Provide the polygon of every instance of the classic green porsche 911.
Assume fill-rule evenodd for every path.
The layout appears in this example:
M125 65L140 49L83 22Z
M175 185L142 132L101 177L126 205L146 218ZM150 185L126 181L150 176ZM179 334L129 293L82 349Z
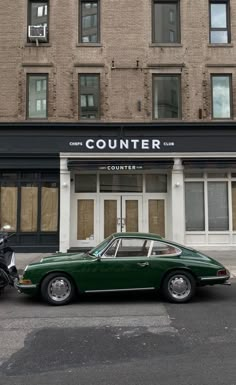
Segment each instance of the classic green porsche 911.
M221 284L229 284L230 273L221 263L197 251L166 240L156 234L142 233L116 233L111 235L96 247L87 253L73 254L68 254L59 253L43 258L40 262L31 264L26 267L18 284L19 291L31 295L40 294L44 300L53 305L66 305L78 294L91 292L108 292L148 290L161 290L167 300L178 303L188 302L193 296L197 286Z

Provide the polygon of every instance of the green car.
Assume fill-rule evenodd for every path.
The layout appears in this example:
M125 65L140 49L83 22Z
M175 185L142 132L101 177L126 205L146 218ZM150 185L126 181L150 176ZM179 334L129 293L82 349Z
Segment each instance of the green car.
M166 299L172 302L181 303L189 301L193 296L197 286L221 284L229 284L230 273L221 263L197 251L166 240L157 235L148 233L116 233L111 235L96 247L88 252L79 254L59 253L44 258L37 263L32 263L26 267L20 280L18 286L20 292L32 295L40 294L44 300L53 305L66 305L77 295L81 293L112 292L147 290L161 290Z

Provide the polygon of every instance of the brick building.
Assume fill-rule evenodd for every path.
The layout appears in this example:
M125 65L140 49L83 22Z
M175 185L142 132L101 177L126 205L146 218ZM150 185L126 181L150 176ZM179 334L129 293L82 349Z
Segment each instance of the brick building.
M11 238L17 250L64 250L92 247L113 231L147 231L154 232L188 245L211 247L234 247L236 243L236 135L235 131L236 103L236 0L200 0L196 2L188 0L74 0L61 2L54 0L21 0L17 7L11 2L0 4L0 181L1 185L0 206L0 224L9 223L16 234Z

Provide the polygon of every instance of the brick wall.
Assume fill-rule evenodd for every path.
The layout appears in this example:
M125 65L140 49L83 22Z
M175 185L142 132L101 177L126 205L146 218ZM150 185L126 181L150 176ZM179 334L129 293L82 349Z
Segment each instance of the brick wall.
M234 101L236 100L236 0L231 0L231 29L232 43L226 46L209 46L209 17L208 0L181 0L180 16L181 20L181 44L177 46L155 46L151 45L152 27L152 0L101 0L101 44L95 47L81 46L78 42L78 0L63 1L50 0L49 43L37 45L27 43L27 0L21 0L16 7L14 0L0 3L0 121L24 121L26 114L26 73L49 73L49 121L78 121L78 73L101 73L101 121L152 121L152 73L177 73L181 75L182 83L182 119L186 121L194 121L199 119L199 109L203 110L203 120L211 120L210 73L232 73ZM236 101L233 108L236 116Z

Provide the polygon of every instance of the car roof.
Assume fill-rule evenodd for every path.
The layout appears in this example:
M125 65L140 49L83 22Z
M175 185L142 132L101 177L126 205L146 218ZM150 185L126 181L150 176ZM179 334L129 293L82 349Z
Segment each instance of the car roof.
M152 233L138 232L119 232L117 233L113 233L112 236L114 238L121 238L119 237L126 238L137 238L144 239L142 238L149 239L154 239L158 240L163 239L160 235Z

